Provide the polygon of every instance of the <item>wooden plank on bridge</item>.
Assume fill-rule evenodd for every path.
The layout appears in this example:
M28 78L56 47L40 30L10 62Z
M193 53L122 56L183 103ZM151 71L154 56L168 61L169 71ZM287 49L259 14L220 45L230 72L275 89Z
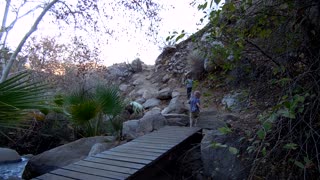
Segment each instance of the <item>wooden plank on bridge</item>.
M53 174L49 173L42 175L34 179L49 180L73 180L75 179L66 177Z
M74 164L72 164L65 167L63 167L63 169L70 170L83 173L87 173L90 172L92 174L108 178L117 179L123 179L129 176L130 174L119 173L117 172L109 171L102 169L97 169L90 167L82 166Z
M189 127L167 126L158 130L135 139L129 142L116 147L93 156L85 158L85 159L74 163L38 177L36 179L51 180L91 179L93 180L124 179L130 179L138 173L142 173L146 168L156 163L167 154L174 151L181 144L201 130L199 127Z
M92 157L88 157L83 160L86 161L98 163L110 165L115 165L117 166L131 168L136 169L140 169L145 165L141 164L133 163L123 161L108 159L98 158L94 157L90 156Z

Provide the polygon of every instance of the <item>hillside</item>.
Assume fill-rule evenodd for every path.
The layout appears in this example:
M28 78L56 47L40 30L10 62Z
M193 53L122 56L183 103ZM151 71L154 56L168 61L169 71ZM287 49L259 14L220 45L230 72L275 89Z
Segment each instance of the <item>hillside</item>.
M96 134L110 137L111 141L105 145L104 150L157 130L166 125L189 126L189 105L184 79L189 75L193 80L193 91L197 90L201 92L201 111L198 126L203 128L202 141L194 145L177 159L167 171L171 179L318 179L320 172L319 142L320 73L320 39L320 4L317 0L297 1L280 0L276 2L270 1L252 0L254 1L227 1L220 11L208 11L209 24L185 40L163 48L163 52L158 56L153 66L146 65L139 58L129 63L122 63L107 67L100 67L93 63L68 66L65 75L61 76L35 71L34 73L42 78L46 76L53 82L58 82L53 108L46 114L42 111L35 111L31 116L30 127L27 132L19 129L5 131L10 140L1 139L2 143L22 154L54 152L57 157L65 156L70 151L60 151L58 145L68 145L73 147L72 141L91 135L83 134L93 129ZM98 120L94 127L71 121L72 117L68 111L79 104L66 104L61 93L67 94L76 90L89 97L94 97L94 88L101 84L107 87L117 87L121 93L115 92L112 97L124 99L124 108L119 117L102 113L90 120ZM93 145L93 141L84 146L75 143L77 148L84 148L83 153L71 161L87 156ZM42 168L41 159L43 154L38 154L28 164L30 173L34 163ZM42 159L49 167L46 171L53 167L51 163L57 163L54 158L51 162ZM81 115L88 116L82 108L76 115L81 120ZM208 3L198 6L198 10L207 10ZM110 103L109 106L122 108L122 103ZM143 108L135 110L132 102L138 103ZM92 105L90 99L88 107L94 109L98 103ZM170 37L177 40L186 34ZM59 166L63 166L65 162L61 160ZM168 179L168 177L161 177L158 179ZM37 175L41 174L35 170ZM100 100L105 98L95 98Z
M191 74L196 83L194 88L202 91L202 100L204 109L209 109L223 113L231 113L238 118L234 121L227 121L229 129L225 128L223 133L237 136L242 143L238 150L239 156L250 161L250 168L249 179L299 179L303 177L307 179L317 179L319 175L319 163L318 143L320 138L319 133L319 100L319 41L320 25L319 2L311 0L303 2L267 2L262 5L260 1L228 3L222 8L222 12L210 13L211 21L207 26L186 40L174 46L167 46L156 61L155 69L151 79L160 84L160 89L169 86L183 89L181 83L186 74Z

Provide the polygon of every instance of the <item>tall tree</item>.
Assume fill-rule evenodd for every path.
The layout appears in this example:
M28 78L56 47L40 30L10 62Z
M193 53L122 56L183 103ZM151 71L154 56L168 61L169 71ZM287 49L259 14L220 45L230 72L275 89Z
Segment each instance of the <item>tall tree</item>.
M100 60L99 55L100 51L96 48L88 46L85 41L78 37L73 38L72 42L65 42L63 43L55 41L57 40L53 37L45 37L39 40L39 39L32 37L24 47L21 54L28 57L28 68L34 71L34 75L38 74L36 77L47 80L52 85L61 89L65 92L70 89L73 84L86 84L91 79L91 75L96 76L102 76L104 73L99 70L103 70L103 66L99 65ZM98 80L94 77L95 81Z
M150 27L154 27L154 23L160 19L157 17L160 6L152 0L140 0L130 1L130 2L121 0L115 1L100 2L96 0L81 0L73 1L61 0L41 1L37 4L32 1L24 0L12 2L11 0L6 0L4 13L1 26L0 37L1 53L7 47L7 38L10 32L18 20L19 21L24 17L32 13L36 14L40 11L31 28L28 30L15 49L9 59L5 59L3 55L0 56L2 65L2 70L0 82L6 80L11 70L11 68L22 48L30 37L37 29L39 24L44 18L48 14L55 18L55 24L62 25L70 25L72 24L75 29L81 29L81 30L97 32L102 31L106 33L111 34L114 30L106 26L103 20L106 19L112 20L112 13L120 9L115 7L124 7L127 11L123 11L124 15L129 11L142 14L135 21L142 26L143 20L147 18L151 20ZM8 24L7 22L11 14L14 16L14 20ZM30 9L21 14L20 10L24 7ZM30 6L30 3L33 3L34 7ZM112 5L112 8L107 7Z

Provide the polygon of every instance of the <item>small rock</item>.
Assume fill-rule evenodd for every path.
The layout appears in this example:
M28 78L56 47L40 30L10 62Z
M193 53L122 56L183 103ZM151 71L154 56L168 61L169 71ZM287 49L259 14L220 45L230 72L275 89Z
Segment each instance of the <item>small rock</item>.
M143 105L144 108L147 109L152 108L159 105L160 104L160 100L155 98L150 98L152 99L148 99Z
M119 87L120 91L124 92L128 89L128 85L125 84L121 84Z
M93 145L89 153L88 152L88 156L93 156L106 150L111 148L110 144L106 143L97 143Z
M162 83L164 83L168 82L169 78L170 80L170 76L171 75L167 74L162 78Z
M19 154L14 150L7 148L0 148L0 163L8 163L17 162L21 161L21 158Z

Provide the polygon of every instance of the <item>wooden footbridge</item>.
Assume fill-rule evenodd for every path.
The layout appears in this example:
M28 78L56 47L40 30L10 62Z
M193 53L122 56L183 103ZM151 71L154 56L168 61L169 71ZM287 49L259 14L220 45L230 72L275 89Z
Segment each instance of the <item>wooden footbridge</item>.
M202 128L195 127L189 128L191 127L166 126L166 127L135 139L129 142L103 152L94 156L91 156L72 164L35 178L35 179L48 180L72 180L76 179L85 180L109 180L132 179L146 179L147 174L151 174L155 165L170 158L171 154L180 149L184 146L190 143L193 138L201 136L199 132Z

